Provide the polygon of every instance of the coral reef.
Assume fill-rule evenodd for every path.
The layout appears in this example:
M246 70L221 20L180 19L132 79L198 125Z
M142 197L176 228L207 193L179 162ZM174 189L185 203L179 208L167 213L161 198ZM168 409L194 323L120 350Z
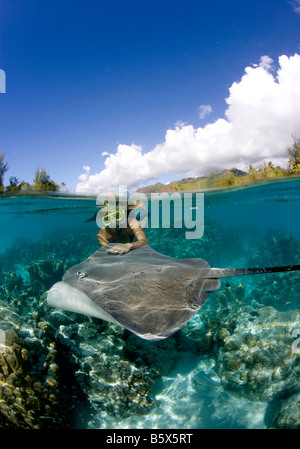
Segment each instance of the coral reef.
M281 230L275 229L270 229L265 235L263 240L260 245L250 249L248 260L249 266L261 266L284 265L295 264L299 263L300 247L300 243L293 236L284 234Z
M65 272L71 265L69 260L64 261L62 260L55 261L53 260L39 260L39 261L28 265L27 268L30 278L31 288L33 292L38 292L40 289L47 290L53 285L53 280L59 281L62 277Z
M140 414L156 406L156 402L149 396L154 380L157 374L153 368L149 370L146 366L138 367L133 363L129 362L123 355L125 342L123 336L124 330L112 325L107 326L110 328L105 334L97 334L95 325L87 327L84 323L78 330L78 335L80 335L80 341L78 351L80 355L79 359L80 367L76 374L80 384L88 396L90 402L96 410L103 410L119 419L134 414ZM93 334L91 337L91 330Z
M276 414L274 420L274 424L276 428L283 429L300 429L300 391L282 402L279 409Z
M299 309L299 298L298 294L300 279L300 272L295 272L293 273L280 273L276 275L272 275L268 276L264 275L259 281L256 288L254 288L251 295L253 299L257 301L261 304L268 305L275 308L280 311L295 310Z
M223 345L218 349L217 364L217 371L221 379L229 388L254 400L259 400L269 402L277 399L289 393L293 393L300 389L299 375L300 371L300 360L298 354L294 353L292 349L293 340L292 333L299 325L300 312L280 312L269 306L260 308L251 316L253 320L249 321L249 311L240 309L234 331L223 338Z
M21 338L15 328L5 331L5 346L0 353L0 413L7 428L9 423L11 427L36 429L47 428L58 428L71 427L72 421L72 408L74 408L70 399L70 389L66 384L60 371L61 359L61 354L58 356L55 342L50 339L48 344L42 344L39 339L26 336L26 332L21 332L25 338ZM41 333L47 332L46 326L40 325Z
M152 368L159 376L167 375L175 366L178 359L178 348L176 344L176 337L174 335L165 340L159 341L154 341L140 340L137 336L126 331L124 337L126 340L126 344L124 348L124 354L129 361L134 361L137 366L141 366L145 365Z
M25 238L18 239L13 245L0 255L0 266L6 271L15 270L16 264L25 266L42 261L62 261L65 263L69 261L70 266L78 263L97 249L99 245L97 240L96 233L78 232L66 233L65 230L57 229L45 234L41 240L31 242Z
M264 306L250 296L246 296L244 286L240 284L235 286L229 285L219 293L215 293L207 305L203 306L200 312L200 321L193 328L193 321L182 329L178 337L178 343L182 346L188 347L191 339L195 342L191 347L199 353L207 351L215 355L216 361L216 370L223 384L229 389L252 400L270 402L294 393L300 390L300 357L293 349L293 331L299 328L300 310L286 311L279 311L270 306ZM197 336L196 330L198 326L199 332Z

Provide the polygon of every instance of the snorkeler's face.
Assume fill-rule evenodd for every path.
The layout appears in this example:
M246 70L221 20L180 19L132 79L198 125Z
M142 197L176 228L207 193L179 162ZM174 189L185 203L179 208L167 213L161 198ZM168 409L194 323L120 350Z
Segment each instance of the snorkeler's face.
M106 213L104 217L103 218L103 224L112 228L114 228L118 229L121 227L125 227L126 217L125 208L124 210L121 206L117 205L116 208L112 208L106 209Z

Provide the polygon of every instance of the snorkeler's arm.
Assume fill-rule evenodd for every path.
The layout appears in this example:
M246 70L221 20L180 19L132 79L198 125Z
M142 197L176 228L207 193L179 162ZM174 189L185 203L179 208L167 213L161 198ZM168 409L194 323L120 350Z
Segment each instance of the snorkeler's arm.
M103 246L107 244L111 241L112 237L109 233L108 234L107 228L104 227L100 229L97 234L97 237L100 245Z
M137 238L137 241L130 243L131 247L130 250L133 250L149 244L146 236L144 231L139 224L137 227L134 227L132 228L136 238Z
M137 239L137 241L135 242L118 245L108 249L107 252L110 254L125 254L132 250L139 248L145 245L149 244L145 234L139 223L136 219L134 219L129 222L130 227L134 234Z

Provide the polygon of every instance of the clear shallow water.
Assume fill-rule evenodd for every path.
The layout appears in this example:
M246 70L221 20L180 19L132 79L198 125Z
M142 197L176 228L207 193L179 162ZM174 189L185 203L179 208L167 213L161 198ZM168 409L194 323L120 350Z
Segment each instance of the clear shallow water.
M276 228L286 233L298 238L300 237L299 216L300 189L299 185L299 181L282 182L265 184L248 188L243 188L232 191L226 191L215 194L205 196L207 209L205 214L214 218L222 225L226 227L234 227L241 233L245 232L245 237L248 238L250 234L256 234L259 238L263 237L265 232L272 228Z
M290 333L298 327L298 313L300 309L298 274L284 273L239 278L222 280L221 291L212 295L194 319L173 337L168 338L168 348L118 334L119 349L111 356L107 346L115 332L108 327L101 336L108 335L101 343L85 328L66 327L62 329L51 314L52 325L68 339L78 345L77 357L87 365L92 364L89 377L98 371L88 357L96 358L94 353L113 364L112 360L126 360L138 367L157 368L158 361L148 355L153 350L166 351L163 356L158 355L159 363L167 365L168 358L174 361L167 370L160 367L160 375L153 377L154 383L148 393L156 402L156 406L147 411L118 414L113 409L118 402L113 393L114 387L108 382L102 395L112 397L107 407L103 398L99 400L97 383L83 389L93 409L93 418L85 417L81 428L168 428L172 429L213 428L263 428L276 426L271 410L279 410L284 400L300 390L299 357L291 351L293 340ZM0 327L5 327L5 321L11 321L10 307L16 307L17 300L22 303L13 311L26 320L19 325L24 334L31 324L34 309L43 315L43 321L50 319L46 306L40 307L44 292L60 279L65 269L83 260L99 247L96 235L98 230L95 222L84 223L96 212L95 198L71 198L58 196L49 198L37 197L0 197L1 232L0 239L1 289ZM205 193L204 234L200 240L186 240L184 229L145 229L149 243L156 251L178 258L202 257L212 266L222 267L286 265L300 262L300 179L234 190ZM80 399L76 398L75 414L82 414ZM235 289L239 283L243 284L244 292L241 296ZM81 365L76 376L86 369ZM17 287L18 277L22 279L22 285ZM104 382L100 375L95 382ZM115 385L123 385L119 378ZM75 417L72 426L77 426Z
M4 197L0 198L1 229L0 245L1 251L12 246L19 239L25 238L31 241L37 241L47 235L54 234L58 232L87 232L87 226L82 225L85 220L95 213L95 200L80 198L68 198L56 196L47 198L39 197L25 197Z

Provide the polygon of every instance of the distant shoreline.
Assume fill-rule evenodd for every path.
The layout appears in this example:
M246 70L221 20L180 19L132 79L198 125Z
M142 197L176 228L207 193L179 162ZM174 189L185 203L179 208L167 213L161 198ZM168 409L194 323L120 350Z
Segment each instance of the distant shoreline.
M284 177L279 177L275 179L269 179L261 180L243 184L230 186L219 187L205 188L197 190L184 190L176 192L166 192L169 193L185 193L183 192L195 193L199 192L200 193L213 193L236 190L240 190L244 189L258 186L268 184L283 182L289 181L300 180L300 175L292 175Z
M191 193L204 193L205 195L216 194L220 194L235 191L247 189L260 186L279 183L300 180L300 175L291 175L291 176L276 178L278 179L271 179L258 181L254 181L253 183L242 184L240 185L219 187L205 188L197 190L187 190L168 192L153 192L153 194L161 195L165 193L169 195L175 194L180 193L178 194ZM143 193L146 197L150 199L152 193ZM158 197L157 199L163 199ZM137 193L142 193L141 191Z
M194 190L181 190L169 192L152 192L148 193L138 192L131 192L134 193L142 193L149 199L152 193L159 195L166 193L170 195L177 193L181 194L186 193L203 193L207 194L224 193L230 191L235 191L265 185L300 180L300 175L288 175L290 176L280 177L273 179L267 179L238 185L206 188ZM15 197L38 197L64 199L76 199L95 200L99 194L78 194L69 192L49 191L15 191L13 192L3 192L0 196L0 200Z

